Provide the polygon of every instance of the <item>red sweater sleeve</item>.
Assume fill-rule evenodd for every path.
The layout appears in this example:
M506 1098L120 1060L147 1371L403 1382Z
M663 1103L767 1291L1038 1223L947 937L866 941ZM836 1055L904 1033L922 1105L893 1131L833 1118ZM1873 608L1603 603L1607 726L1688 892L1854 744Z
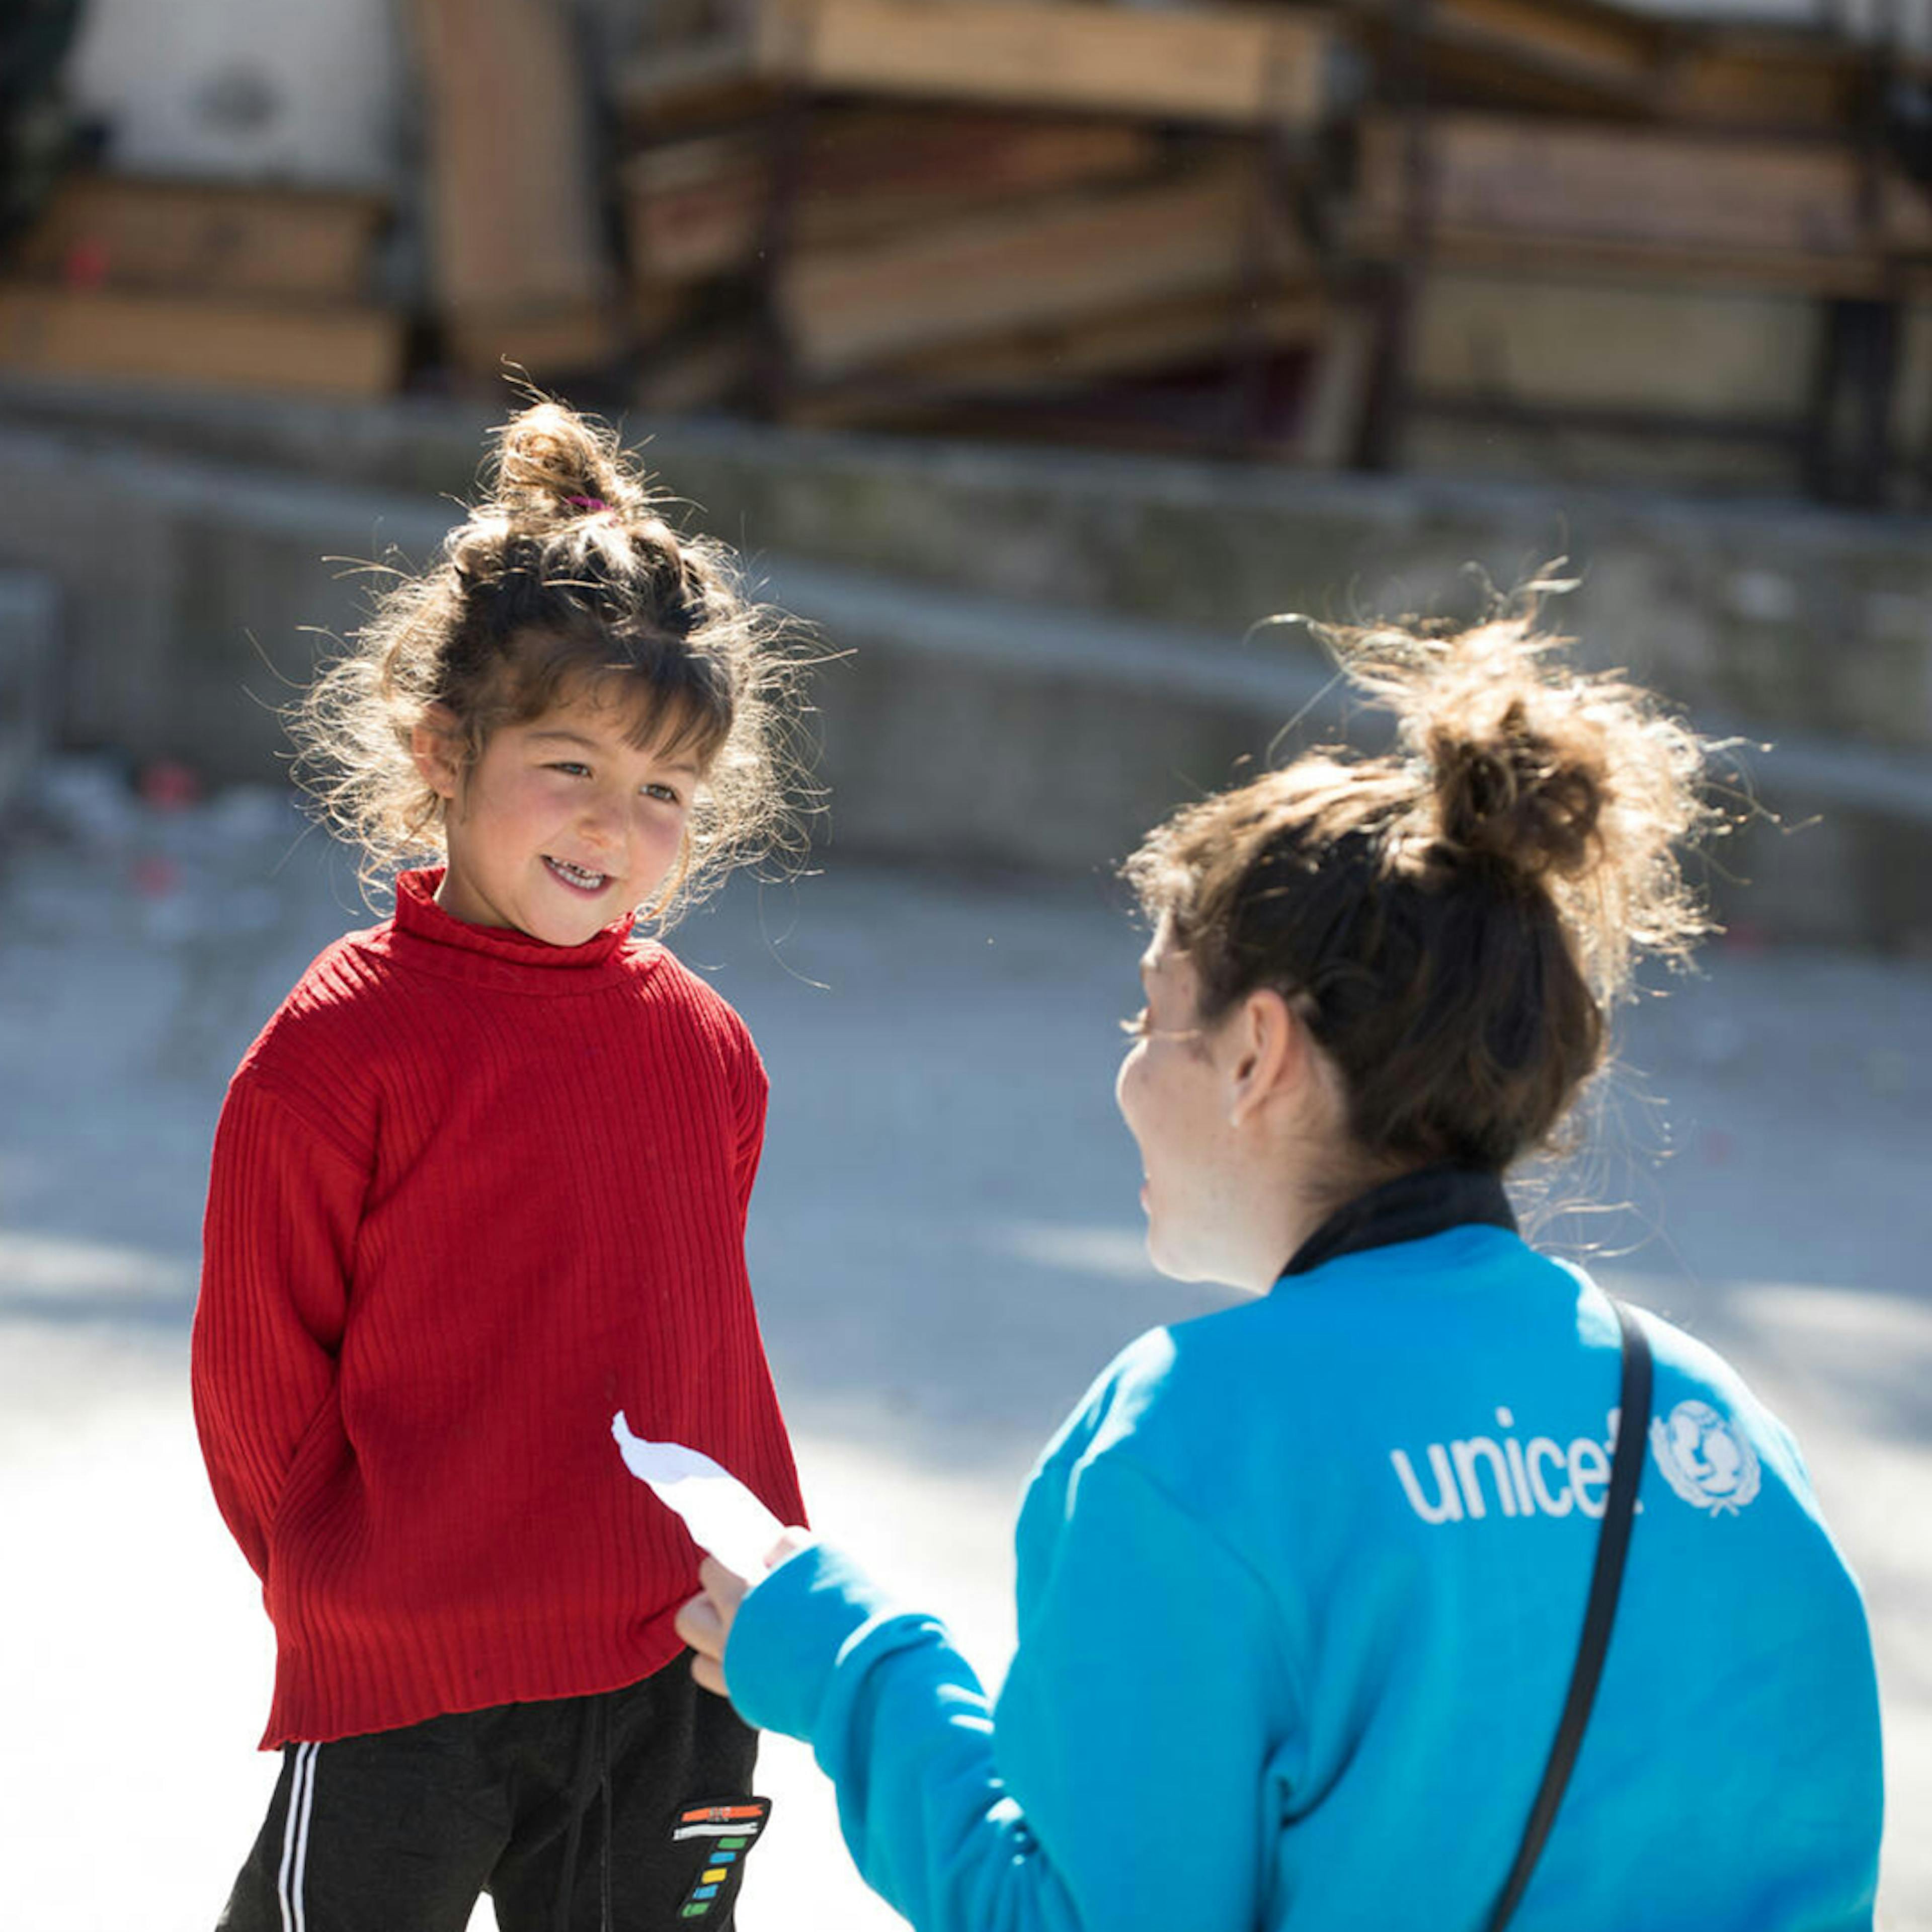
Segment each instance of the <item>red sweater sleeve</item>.
M268 1533L299 1443L322 1408L334 1400L338 1355L346 1316L350 1265L368 1178L344 1149L307 1125L284 1100L245 1067L231 1086L216 1134L204 1234L202 1277L193 1330L191 1378L195 1418L214 1494L224 1518L251 1565L266 1581Z
M736 1154L734 1175L740 1224L746 1220L762 1153L770 1083L762 1060L748 1032L741 1031L734 1076L734 1102L736 1124Z

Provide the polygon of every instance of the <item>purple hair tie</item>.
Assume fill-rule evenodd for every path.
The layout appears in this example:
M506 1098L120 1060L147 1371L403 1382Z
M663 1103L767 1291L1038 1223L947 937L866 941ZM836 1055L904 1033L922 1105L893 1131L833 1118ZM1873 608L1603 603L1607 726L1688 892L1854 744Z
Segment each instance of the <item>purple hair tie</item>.
M566 499L568 504L589 513L605 512L609 507L602 499L589 496L572 495Z

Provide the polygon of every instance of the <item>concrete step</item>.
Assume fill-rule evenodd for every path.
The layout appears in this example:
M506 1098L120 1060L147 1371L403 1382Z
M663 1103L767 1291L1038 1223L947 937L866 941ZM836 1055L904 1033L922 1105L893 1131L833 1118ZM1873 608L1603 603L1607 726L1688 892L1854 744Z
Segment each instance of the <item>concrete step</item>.
M1330 619L1476 610L1490 584L1510 588L1564 556L1582 581L1552 615L1580 634L1588 662L1622 667L1700 714L1732 716L1759 737L1799 731L1932 757L1932 524L1924 518L1855 514L1772 501L1672 500L1627 491L1295 472L1280 467L794 431L722 420L626 418L622 426L675 490L701 507L698 521L751 554L796 557L1061 608L1236 634L1268 613L1298 609ZM506 408L410 398L359 406L137 393L0 382L0 417L368 489L464 494L489 426Z
M40 572L0 568L0 828L19 806L36 764L52 745L56 733L56 679L59 617L58 592L52 580Z
M978 589L767 550L752 559L771 598L814 623L828 656L816 681L832 806L823 830L835 848L945 865L991 864L1060 873L1106 874L1172 806L1341 730L1373 733L1373 721L1345 715L1323 657L1304 629L1074 608L994 586ZM29 565L56 582L64 610L62 729L65 742L190 760L213 779L259 778L278 770L286 748L278 713L307 676L317 644L359 621L369 581L344 561L426 560L449 524L450 506L431 496L177 452L91 428L0 428L0 563ZM1742 782L1767 811L1718 849L1712 894L1738 925L1782 936L1932 951L1932 753L1872 745L1846 731L1777 730L1774 749L1739 754ZM1757 715L1714 703L1694 710L1701 727L1754 740L1772 736Z
M1379 749L1387 728L1349 702L1326 659L1300 628L1230 634L1088 616L789 560L770 560L769 593L852 655L823 669L819 680L831 844L903 860L970 860L1067 872L1109 871L1174 807L1322 742ZM1736 934L1808 942L1873 945L1932 956L1932 762L1808 734L1755 742L1721 717L1697 720L1708 734L1735 740L1717 760L1735 826L1694 869L1720 916Z

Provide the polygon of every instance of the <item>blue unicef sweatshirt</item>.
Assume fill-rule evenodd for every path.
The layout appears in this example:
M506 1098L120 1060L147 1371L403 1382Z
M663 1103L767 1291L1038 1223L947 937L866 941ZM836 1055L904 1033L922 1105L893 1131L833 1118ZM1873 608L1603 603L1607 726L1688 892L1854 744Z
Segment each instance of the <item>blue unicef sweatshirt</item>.
M1282 1279L1264 1299L1144 1336L1110 1366L1043 1454L1017 1528L1018 1648L994 1704L936 1620L890 1604L837 1551L813 1546L762 1579L740 1610L724 1662L734 1700L749 1721L809 1741L836 1789L844 1837L866 1880L921 1932L1458 1931L1486 1923L1541 1778L1574 1658L1618 1423L1618 1334L1610 1306L1583 1275L1535 1253L1507 1226L1463 1222L1421 1238L1357 1248ZM1657 1372L1648 1453L1621 1606L1593 1716L1564 1803L1512 1931L1832 1932L1871 1924L1881 1816L1880 1718L1868 1630L1858 1588L1823 1523L1793 1441L1718 1354L1646 1315Z

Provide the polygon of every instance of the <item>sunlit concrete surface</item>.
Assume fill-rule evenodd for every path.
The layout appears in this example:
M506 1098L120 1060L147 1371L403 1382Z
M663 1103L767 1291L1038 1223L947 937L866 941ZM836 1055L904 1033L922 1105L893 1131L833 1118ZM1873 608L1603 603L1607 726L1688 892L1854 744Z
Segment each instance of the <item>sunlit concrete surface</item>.
M7 1932L184 1932L210 1927L265 1805L274 1767L252 1750L266 1705L270 1647L253 1582L207 1500L187 1408L186 1355L207 1144L225 1078L255 1029L314 951L363 913L350 866L262 794L158 817L67 766L45 803L46 829L0 856L0 1504L8 1587L0 1602L0 1800ZM1144 1327L1218 1306L1216 1292L1161 1281L1141 1257L1136 1162L1109 1090L1141 943L1102 866L1072 886L942 878L848 866L832 843L820 875L785 887L738 886L680 931L677 948L746 1013L770 1065L774 1101L752 1235L754 1277L815 1515L902 1586L948 1612L994 1677L1011 1645L1010 1519L1033 1454L1116 1348ZM1604 1278L1726 1348L1799 1432L1830 1517L1866 1585L1887 1695L1892 1826L1882 1923L1932 1928L1932 1348L1931 970L1736 946L1713 950L1706 974L1631 1014L1624 1068L1590 1156L1550 1190L1628 1203L1621 1212L1550 1220L1552 1238L1594 1243ZM850 1874L825 1790L801 1750L768 1744L760 1786L777 1803L740 1913L748 1932L874 1932L898 1923Z

